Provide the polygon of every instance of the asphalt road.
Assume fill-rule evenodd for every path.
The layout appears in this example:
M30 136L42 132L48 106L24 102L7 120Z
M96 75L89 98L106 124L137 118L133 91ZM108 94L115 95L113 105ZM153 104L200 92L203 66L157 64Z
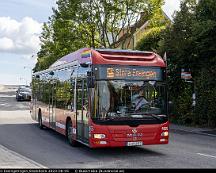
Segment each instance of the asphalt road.
M179 131L171 131L170 136L170 141L168 145L157 145L137 147L118 148L98 149L91 149L82 145L78 147L74 148L69 145L66 140L65 137L49 129L41 130L38 128L37 123L32 120L29 113L29 102L16 102L13 90L7 92L0 92L0 145L1 145L37 163L49 168L216 168L216 137L202 135Z

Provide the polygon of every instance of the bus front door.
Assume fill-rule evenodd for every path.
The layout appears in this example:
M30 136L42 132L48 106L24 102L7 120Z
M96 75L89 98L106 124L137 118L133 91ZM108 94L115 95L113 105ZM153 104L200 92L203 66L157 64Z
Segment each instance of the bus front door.
M78 140L79 140L85 143L89 143L88 136L89 138L89 134L88 115L88 103L87 98L88 100L87 88L87 84L86 79L77 79L77 104L76 102L77 108L77 136Z

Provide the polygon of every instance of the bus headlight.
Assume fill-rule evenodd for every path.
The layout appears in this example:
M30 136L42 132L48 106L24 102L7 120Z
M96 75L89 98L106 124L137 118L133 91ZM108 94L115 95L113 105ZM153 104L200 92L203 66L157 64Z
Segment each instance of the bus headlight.
M163 133L162 131L161 136L165 137L169 135L169 132L167 131L164 132Z
M94 138L98 139L102 139L106 137L106 135L104 134L94 134Z

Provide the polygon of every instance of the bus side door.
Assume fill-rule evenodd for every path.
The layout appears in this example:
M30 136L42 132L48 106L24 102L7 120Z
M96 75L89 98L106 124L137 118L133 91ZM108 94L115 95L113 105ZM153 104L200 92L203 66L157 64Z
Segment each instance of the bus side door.
M77 95L77 100L76 104L77 108L76 111L77 109L76 115L77 113L77 138L85 143L89 143L88 140L89 135L88 114L88 102L87 87L87 83L86 79L77 79L76 91Z

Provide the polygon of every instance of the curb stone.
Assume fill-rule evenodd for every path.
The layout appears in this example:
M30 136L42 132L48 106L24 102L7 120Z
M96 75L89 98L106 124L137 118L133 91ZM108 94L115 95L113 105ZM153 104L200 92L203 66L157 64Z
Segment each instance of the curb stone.
M214 131L215 129L214 130L210 129L206 129L205 127L205 129L199 128L190 127L186 127L179 125L171 124L170 126L170 130L174 130L187 132L196 134L209 136L214 137L216 137L216 135L207 133L204 132L207 131L205 132L209 131Z
M15 152L1 145L0 146L0 169L5 168L48 168L30 159Z

